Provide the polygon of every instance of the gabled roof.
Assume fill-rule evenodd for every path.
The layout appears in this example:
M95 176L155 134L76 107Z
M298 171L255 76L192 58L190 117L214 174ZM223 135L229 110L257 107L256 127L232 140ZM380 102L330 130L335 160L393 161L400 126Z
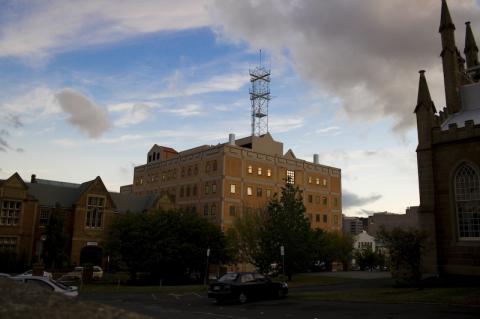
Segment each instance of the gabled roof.
M284 155L284 157L292 159L296 159L296 157L294 153L290 148Z
M115 193L111 192L110 195L117 209L117 211L122 213L129 212L142 212L146 211L151 208L155 205L158 199L158 195L152 195L140 196L132 194L127 194Z
M76 203L83 192L79 187L75 188L58 185L47 184L37 183L28 183L28 194L36 198L41 206L56 206L57 203L62 207L71 207L76 204Z

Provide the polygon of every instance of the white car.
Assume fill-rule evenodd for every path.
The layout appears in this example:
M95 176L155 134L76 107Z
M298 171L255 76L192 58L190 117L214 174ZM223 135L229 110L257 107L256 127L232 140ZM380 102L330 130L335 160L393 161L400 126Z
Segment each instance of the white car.
M103 275L103 271L101 267L97 266L93 266L93 270L92 279L102 279ZM78 266L79 267L75 267L73 272L78 272L83 273L84 269L84 267Z
M31 276L33 275L33 271L31 270L29 270L25 272L16 276L16 277L20 277ZM52 273L45 271L43 271L43 277L50 279L52 279Z
M57 292L70 297L74 297L78 296L78 287L71 287L67 286L55 281L42 276L16 276L9 279L25 284L40 287L45 290Z

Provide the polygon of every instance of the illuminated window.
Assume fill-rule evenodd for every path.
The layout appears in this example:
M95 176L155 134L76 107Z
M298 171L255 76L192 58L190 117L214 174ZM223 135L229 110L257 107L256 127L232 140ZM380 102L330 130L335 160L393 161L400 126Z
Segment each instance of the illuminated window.
M479 240L480 238L480 182L479 175L473 167L467 163L463 163L457 170L454 179L455 202L457 217L458 235L460 239Z
M207 194L209 194L210 188L209 184L208 183L207 181L205 184L205 186L204 193Z
M287 183L292 184L296 183L295 182L295 172L291 170L287 170L286 173Z
M312 178L310 175L308 178L308 183L311 184L312 182Z
M271 175L271 169L267 169L267 176L270 177Z
M262 168L260 167L258 167L258 172L257 170L258 175L262 175Z
M16 250L17 242L17 238L15 237L0 237L0 250Z
M316 184L319 185L320 183L320 179L318 178L316 178Z
M236 184L231 184L230 187L230 192L231 194L235 194L236 192Z
M215 182L213 183L212 184L212 194L216 194L216 192L217 186Z
M325 179L323 179L323 186L326 187L327 185L327 180Z
M266 189L266 197L269 198L271 197L271 190L270 189Z
M105 203L104 198L100 197L90 196L87 199L87 211L86 226L90 228L102 228L103 214Z
M250 187L247 187L247 195L250 196L252 195L252 187L248 186Z
M250 175L253 171L253 169L252 165L249 165L248 168L248 172Z
M23 202L19 201L7 200L9 201L3 201L2 203L0 217L0 225L4 225L13 226L17 225L19 223L20 215L22 207L22 203Z
M41 208L40 213L40 217L39 222L40 226L44 226L48 225L49 221L50 213L50 209L46 208Z

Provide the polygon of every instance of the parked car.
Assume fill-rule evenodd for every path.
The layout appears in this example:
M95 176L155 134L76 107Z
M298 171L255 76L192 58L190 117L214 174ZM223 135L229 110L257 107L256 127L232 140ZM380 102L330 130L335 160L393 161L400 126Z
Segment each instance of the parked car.
M208 298L215 298L219 303L228 300L235 300L241 303L244 303L251 300L271 298L284 298L288 293L288 286L286 282L281 282L273 281L258 273L252 272L231 272L224 275L215 282L209 285L208 292Z
M58 282L63 284L64 285L72 287L73 286L78 286L81 284L82 278L81 274L77 272L72 272L61 276L61 277L56 280Z
M93 266L93 272L92 279L94 279L99 280L103 278L103 271L101 267L97 266ZM80 266L76 266L78 267L75 267L73 272L75 272L83 274L84 268L85 267Z
M31 276L33 275L33 271L31 270L29 270L21 274L17 275L17 277L22 276ZM43 271L43 277L50 279L52 279L52 273L45 271Z
M70 297L74 297L78 296L78 287L72 287L66 286L54 280L52 280L42 276L16 276L9 278L17 282L34 286L40 287L48 291L53 291Z
M10 278L11 276L11 275L4 273L0 273L0 278Z

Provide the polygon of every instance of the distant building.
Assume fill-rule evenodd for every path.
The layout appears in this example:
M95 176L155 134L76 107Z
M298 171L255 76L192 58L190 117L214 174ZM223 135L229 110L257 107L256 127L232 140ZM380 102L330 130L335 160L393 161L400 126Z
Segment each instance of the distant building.
M299 187L302 193L307 215L313 228L319 228L327 230L342 230L341 169L319 164L317 155L312 162L298 159L292 151L283 152L283 143L274 140L269 133L259 136L254 135L239 139L230 133L229 142L212 146L205 145L179 152L169 147L154 145L146 156L147 164L135 167L132 188L132 193L138 195L167 194L173 198L176 207L193 210L224 229L231 227L235 219L242 214L264 209L275 193L279 193L287 181Z
M429 253L426 260L429 270L445 275L480 275L480 81L480 64L478 58L478 50L470 23L466 23L464 58L460 53L455 42L455 27L445 0L442 3L440 26L442 47L441 56L443 68L446 107L441 109L438 113L430 95L424 71L420 71L418 95L415 111L417 122L418 140L417 157L420 200L419 217L420 227L430 232L431 238Z
M172 200L153 194L141 196L108 192L100 177L81 184L77 184L38 179L33 174L30 183L25 183L16 172L6 180L0 180L0 250L10 250L14 252L28 264L41 256L46 229L53 213L63 213L65 219L64 224L65 230L69 236L68 254L72 264L82 264L87 262L103 266L108 258L104 253L103 245L111 223L116 217L127 212L145 212L162 208L167 209L173 208Z
M370 235L365 231L363 231L354 237L354 249L358 250L371 249L374 253L376 250L376 242L375 237L374 237Z
M387 212L383 212L375 213L371 216L368 217L368 225L367 229L368 233L375 237L377 236L377 232L382 228L386 230L391 230L395 228L409 229L410 228L418 228L418 214L417 216L418 207L410 207L406 209L406 214L398 214Z
M357 235L363 231L364 230L363 223L361 219L357 217L350 217L342 215L342 230L344 234Z

